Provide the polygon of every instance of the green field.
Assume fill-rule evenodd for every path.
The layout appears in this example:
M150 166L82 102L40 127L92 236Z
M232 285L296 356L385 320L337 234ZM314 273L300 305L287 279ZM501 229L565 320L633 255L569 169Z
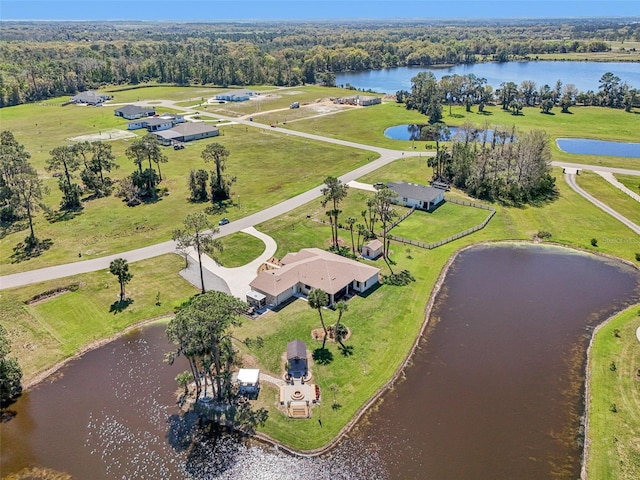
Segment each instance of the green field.
M390 231L390 235L426 243L433 243L444 239L481 224L489 215L490 211L469 206L465 206L445 201L432 213L416 210ZM398 209L400 216L404 215L406 208Z
M109 337L140 321L172 314L175 307L199 291L176 274L183 266L184 261L176 255L164 255L153 259L131 264L130 268L133 278L126 288L127 297L133 301L123 309L118 311L119 287L117 279L106 270L61 279L14 289L0 291L0 322L7 329L12 340L12 354L18 358L27 381L58 362L73 355L92 342ZM77 284L77 290L69 291L35 303L26 303L35 296L51 290L63 288Z
M264 389L262 401L272 410L264 432L297 449L319 448L328 443L374 393L385 384L405 358L424 321L424 309L441 269L458 249L481 241L530 240L541 230L551 232L551 242L618 257L639 265L635 257L640 249L626 227L578 195L563 182L561 169L555 168L559 198L543 206L515 208L496 205L496 214L483 230L432 250L425 250L391 242L391 254L396 272L407 268L417 281L405 287L383 285L365 298L353 297L343 321L354 333L347 343L354 348L352 356L343 356L334 345L328 346L334 357L330 365L315 365L313 373L325 396L323 411L316 409L312 421L288 420L275 409L274 389ZM217 139L195 142L181 151L166 150L170 162L161 166L168 194L155 203L128 208L116 197L89 201L78 215L37 215L36 235L53 240L53 246L41 256L25 262L11 264L13 247L26 236L25 230L5 236L0 247L0 265L4 274L73 261L110 254L168 239L187 213L204 210L208 205L189 203L186 181L190 168L207 168L199 154L210 141L222 142L231 152L226 172L238 178L229 206L209 217L215 223L222 216L235 220L321 184L326 176L344 173L368 162L371 153L235 125L226 125ZM105 338L138 321L165 315L196 290L177 275L184 259L171 255L131 265L134 280L126 289L133 302L120 312L110 311L119 292L114 277L105 271L0 292L0 321L10 332L14 350L28 379L98 339ZM122 126L123 121L113 115L112 108L69 107L27 105L3 109L3 127L11 130L33 155L33 162L43 174L48 150L65 142L68 136ZM328 116L288 123L288 127L359 142L409 150L413 143L387 140L381 133L387 126L420 121L421 116L393 103L366 108L351 108ZM493 108L485 117L495 124L509 125L517 121L520 128L546 128L554 138L578 133L582 136L629 140L640 125L637 115L597 108L574 108L574 115L543 116L533 109L517 118ZM279 312L246 323L236 332L238 337L262 335L266 345L261 349L248 350L238 345L262 369L279 376L282 367L280 360L288 339L305 338L311 351L317 347L310 338L310 329L320 327L316 312L298 300ZM329 247L330 233L325 208L317 200L256 227L274 238L278 245L277 257L304 247ZM447 203L431 214L417 212L396 228L407 236L448 235L481 222L489 212ZM360 179L367 183L405 180L424 184L432 176L424 158L403 158ZM253 260L265 247L253 237L237 234L223 239L225 249L218 259L229 268ZM197 100L207 89L180 91L171 86L116 92L117 99L159 99L163 95L179 101ZM582 172L579 179L582 186L636 216L633 203L623 208L623 199L597 176ZM372 193L351 188L341 207L341 222L351 215L361 222L361 213ZM553 159L636 168L637 160L609 157L600 159L564 154L553 148ZM80 289L28 306L24 302L38 293L77 282ZM113 141L121 168L111 176L121 178L133 171L133 164L123 156L129 141ZM60 197L54 178L46 180L53 192L44 200L55 209ZM462 123L467 115L462 109L454 109L454 117L444 116L447 121ZM322 87L295 88L316 99ZM344 245L351 247L350 232L344 229L339 232ZM271 106L288 105L292 100L282 95ZM340 409L331 409L333 384ZM603 232L607 234L594 248L589 242ZM329 310L326 321L331 324L337 315ZM375 263L385 274L389 272L383 261ZM453 190L450 195L463 198L464 193ZM238 105L235 114L242 115L244 106ZM322 413L322 430L315 419ZM424 142L415 145L424 152Z
M640 129L640 116L619 110L596 107L571 107L572 114L562 114L559 109L554 109L551 115L542 114L538 108L525 107L522 115L514 116L496 106L488 106L483 115L476 111L468 112L462 107L453 106L451 116L447 106L443 110L443 121L449 125L457 126L468 122L478 126L491 128L497 126L509 129L513 126L523 130L545 130L550 137L553 160L566 162L640 169L640 159L569 154L560 151L553 140L557 138L570 137L591 138L604 140L625 141L636 138ZM402 104L388 102L381 105L347 110L339 115L331 115L287 124L287 128L388 148L411 150L415 146L417 151L425 151L425 146L433 146L433 142L416 142L387 139L384 135L384 131L387 127L407 123L426 123L426 117L414 111L407 111Z
M604 203L636 224L640 226L640 203L593 172L583 171L577 177L577 182L579 186ZM639 240L639 251L640 249L640 238ZM640 181L640 177L636 178Z
M591 373L590 394L587 400L589 425L587 438L588 450L586 469L588 478L600 480L633 480L640 477L640 344L636 336L636 329L640 327L640 306L636 305L615 317L606 324L595 334L590 354L589 368Z

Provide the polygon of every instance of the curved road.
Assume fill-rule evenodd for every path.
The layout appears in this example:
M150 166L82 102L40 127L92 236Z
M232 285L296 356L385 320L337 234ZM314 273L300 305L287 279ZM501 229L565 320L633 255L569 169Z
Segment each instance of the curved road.
M605 212L612 216L635 232L636 234L640 235L640 227L623 216L579 187L576 182L576 174L570 173L564 173L565 180L572 189Z
M0 290L104 269L109 267L110 262L117 258L124 258L131 263L176 251L175 241L168 241L146 247L99 258L33 270L0 277ZM190 108L179 107L170 101L161 101L161 105L182 110L186 113L193 113L224 120L254 128L260 128L271 131L373 152L379 155L379 158L339 177L344 184L376 170L402 157L433 156L434 152L421 152L394 150L282 128ZM246 229L286 213L321 196L322 184L312 189L268 208L220 227L220 232L215 236L220 237ZM565 178L571 187L578 193L640 234L640 228L577 186L574 176L567 174ZM576 164L561 162L552 162L552 166L594 170L632 175L640 175L640 171L635 170ZM146 106L147 102L135 102L136 105ZM158 106L157 101L150 105Z

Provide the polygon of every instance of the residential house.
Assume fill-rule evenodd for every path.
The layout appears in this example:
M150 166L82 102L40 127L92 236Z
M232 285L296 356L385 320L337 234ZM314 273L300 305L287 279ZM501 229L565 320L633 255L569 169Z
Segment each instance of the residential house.
M249 284L252 290L265 296L267 305L278 306L297 294L306 295L313 289L322 289L328 294L330 306L345 295L363 293L378 283L379 269L317 248L305 248L296 253L290 253L283 257L279 267L263 271Z
M88 91L81 92L71 98L70 101L71 102L79 104L94 105L100 105L104 102L113 98L109 95L103 94L90 90Z
M234 90L222 93L215 96L215 100L222 101L239 102L248 100L255 95L255 92L249 90L243 89L238 90Z
M129 120L133 120L145 117L154 116L156 112L154 107L142 107L134 105L126 105L114 110L115 117L116 116L122 117Z
M444 201L444 190L437 188L418 184L403 182L388 182L387 187L394 191L397 196L394 203L400 204L409 207L415 207L422 210L431 211Z
M171 128L161 131L155 133L159 141L164 145L170 145L176 142L187 142L204 138L214 137L219 135L219 130L216 126L199 122L186 122L174 126Z

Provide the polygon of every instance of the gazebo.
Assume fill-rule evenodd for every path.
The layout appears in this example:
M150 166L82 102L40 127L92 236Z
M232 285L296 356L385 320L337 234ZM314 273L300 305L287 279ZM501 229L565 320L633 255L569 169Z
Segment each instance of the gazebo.
M288 373L293 379L304 378L308 374L307 353L306 344L300 340L292 340L287 345L287 353Z

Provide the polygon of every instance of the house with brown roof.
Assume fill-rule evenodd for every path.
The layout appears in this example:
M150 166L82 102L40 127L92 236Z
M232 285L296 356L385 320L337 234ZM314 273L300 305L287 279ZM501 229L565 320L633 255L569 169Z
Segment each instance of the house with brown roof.
M380 269L326 251L318 248L305 248L296 253L290 253L283 257L278 268L262 271L250 284L251 290L266 296L266 303L272 306L278 306L292 297L298 295L307 295L313 289L322 289L329 295L329 306L346 295L351 294L363 293L378 283L378 277Z

